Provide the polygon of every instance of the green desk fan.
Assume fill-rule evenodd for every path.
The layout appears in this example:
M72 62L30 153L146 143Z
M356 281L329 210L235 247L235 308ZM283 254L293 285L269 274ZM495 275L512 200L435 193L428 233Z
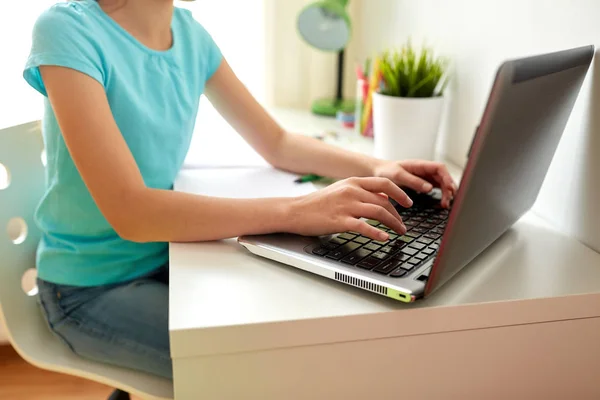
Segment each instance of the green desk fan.
M301 36L309 45L323 51L338 52L337 77L337 86L336 97L332 99L317 99L312 106L312 112L318 115L331 116L335 117L339 111L350 113L354 112L356 102L343 99L344 50L351 38L351 24L349 15L346 9L349 0L321 0L310 4L303 9L298 18L298 29Z

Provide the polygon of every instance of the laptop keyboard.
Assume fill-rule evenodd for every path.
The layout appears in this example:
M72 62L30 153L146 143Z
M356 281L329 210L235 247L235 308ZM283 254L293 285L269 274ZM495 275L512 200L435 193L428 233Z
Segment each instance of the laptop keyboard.
M348 265L400 279L418 268L436 256L446 224L448 217L449 211L440 207L438 202L428 201L416 202L410 209L406 209L393 202L408 230L406 234L401 236L376 220L366 220L369 224L389 233L389 240L385 241L372 240L355 232L347 232L328 237L322 240L321 244L312 250L313 254Z

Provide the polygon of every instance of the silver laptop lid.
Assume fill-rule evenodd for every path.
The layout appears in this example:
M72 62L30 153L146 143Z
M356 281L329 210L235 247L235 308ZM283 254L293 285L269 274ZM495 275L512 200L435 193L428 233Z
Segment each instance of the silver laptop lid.
M505 62L498 70L480 125L474 138L468 162L451 212L438 255L426 286L425 295L429 295L446 282L510 228L535 202L593 57L594 46L587 46L574 49Z

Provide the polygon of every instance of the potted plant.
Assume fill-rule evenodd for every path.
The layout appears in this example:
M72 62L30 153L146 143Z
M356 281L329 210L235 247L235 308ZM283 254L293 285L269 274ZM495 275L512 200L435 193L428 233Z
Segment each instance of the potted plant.
M448 82L447 70L448 62L445 58L435 56L430 48L424 47L417 52L409 40L399 51L385 51L378 60L378 67L381 78L380 88L373 94L373 123L375 147L375 155L380 158L391 160L414 159L434 159L435 150L442 113L444 100L443 94Z

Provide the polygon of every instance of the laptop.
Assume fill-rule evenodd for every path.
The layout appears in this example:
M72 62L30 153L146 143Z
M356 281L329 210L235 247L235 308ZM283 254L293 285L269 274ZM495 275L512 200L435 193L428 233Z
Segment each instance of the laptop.
M390 239L384 242L372 240L357 233L347 232L319 237L307 237L290 234L279 234L244 236L238 238L239 243L253 253L336 281L405 302L411 302L431 294L447 282L502 235L532 207L538 195L593 57L594 46L586 46L563 51L506 61L498 69L487 104L471 145L467 164L457 193L449 210L441 208L439 193L419 194L407 191L415 203L409 210L392 201L409 231L402 237L373 219L366 222L390 233Z

